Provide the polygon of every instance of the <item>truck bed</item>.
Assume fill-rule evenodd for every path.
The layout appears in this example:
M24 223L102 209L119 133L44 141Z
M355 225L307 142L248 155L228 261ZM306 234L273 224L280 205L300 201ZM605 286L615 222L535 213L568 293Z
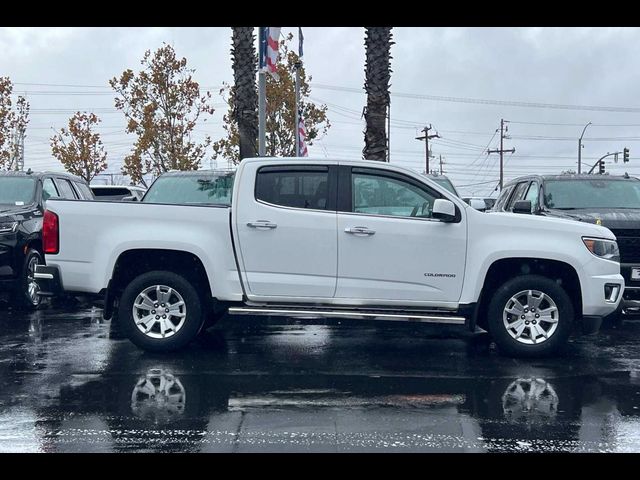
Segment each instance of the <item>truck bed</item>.
M191 253L201 260L206 270L213 295L229 300L242 300L242 292L234 254L230 230L230 220L231 210L229 206L151 204L128 202L101 202L56 200L50 199L46 208L59 216L60 250L56 255L46 254L47 265L60 267L62 286L68 291L98 293L107 287L118 257L126 251L140 249L176 249ZM216 278L211 272L217 272Z

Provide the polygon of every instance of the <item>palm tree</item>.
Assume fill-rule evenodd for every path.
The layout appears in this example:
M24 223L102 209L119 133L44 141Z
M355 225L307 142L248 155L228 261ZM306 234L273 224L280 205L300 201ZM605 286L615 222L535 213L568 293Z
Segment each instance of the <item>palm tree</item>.
M390 61L390 48L393 43L392 39L391 27L365 27L365 48L366 52L365 73L365 83L364 88L367 94L367 104L365 112L366 127L365 134L365 146L363 150L363 157L370 160L387 161L387 136L385 122L388 109L390 103L389 86L391 72Z
M239 149L240 159L257 156L258 118L257 112L258 98L256 83L257 57L254 42L254 27L232 27L232 65L234 73L234 91L232 96L234 104L234 118L238 125L239 137Z

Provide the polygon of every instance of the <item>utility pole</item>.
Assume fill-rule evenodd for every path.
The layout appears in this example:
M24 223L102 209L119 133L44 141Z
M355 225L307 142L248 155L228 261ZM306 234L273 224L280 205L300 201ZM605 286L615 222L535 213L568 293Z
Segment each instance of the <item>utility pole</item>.
M439 158L440 174L441 175L443 175L443 165L442 156L440 153Z
M500 131L500 149L492 150L487 151L488 154L495 153L500 153L500 177L499 186L501 191L503 186L504 173L504 169L503 154L507 152L515 153L515 147L508 150L504 150L503 141L505 138L508 139L511 137L505 136L505 123L510 123L501 118ZM509 131L507 126L506 131Z
M418 140L425 140L426 152L425 174L430 174L429 167L429 160L430 156L429 145L429 139L436 138L441 138L437 133L430 135L427 133L433 128L430 123L428 127L424 127L422 131L426 135L419 137L414 137Z

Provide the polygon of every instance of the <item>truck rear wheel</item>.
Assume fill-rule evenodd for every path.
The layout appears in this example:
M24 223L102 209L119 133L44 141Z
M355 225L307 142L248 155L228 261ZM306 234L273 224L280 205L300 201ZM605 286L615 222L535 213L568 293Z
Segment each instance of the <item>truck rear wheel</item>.
M490 332L500 350L507 355L523 357L539 357L552 354L564 347L571 332L574 316L574 310L570 299L564 289L553 280L539 275L524 275L510 279L497 289L489 305L488 312L488 323Z
M165 352L180 349L192 341L198 334L204 323L202 301L192 284L183 276L167 271L151 271L136 277L125 289L120 299L118 310L118 319L123 333L135 344L143 349L156 352Z

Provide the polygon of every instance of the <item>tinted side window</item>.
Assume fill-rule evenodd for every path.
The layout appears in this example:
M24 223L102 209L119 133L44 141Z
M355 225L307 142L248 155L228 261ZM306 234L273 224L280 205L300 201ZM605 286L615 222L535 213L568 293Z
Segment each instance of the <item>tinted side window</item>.
M256 179L255 195L257 200L276 205L299 208L305 208L323 210L327 209L329 187L328 189L329 174L328 168L322 167L301 170L280 168L274 169L267 167L259 170Z
M434 200L440 197L414 185L396 178L360 173L352 173L352 198L353 212L390 216L431 218Z
M77 199L76 195L69 181L65 179L56 178L55 182L61 194L61 198L70 199L74 200Z
M514 186L513 185L504 188L494 206L494 210L497 211L503 211L506 204L513 190Z
M88 200L93 200L94 196L91 190L86 184L79 182L74 182L76 189L80 194L83 199Z
M56 187L52 179L50 178L45 178L43 181L43 200L45 201L50 198L59 198L60 196Z
M525 182L521 182L516 185L515 190L509 201L509 202L505 210L512 211L514 205L517 200L522 200L527 187L530 182L526 181Z

